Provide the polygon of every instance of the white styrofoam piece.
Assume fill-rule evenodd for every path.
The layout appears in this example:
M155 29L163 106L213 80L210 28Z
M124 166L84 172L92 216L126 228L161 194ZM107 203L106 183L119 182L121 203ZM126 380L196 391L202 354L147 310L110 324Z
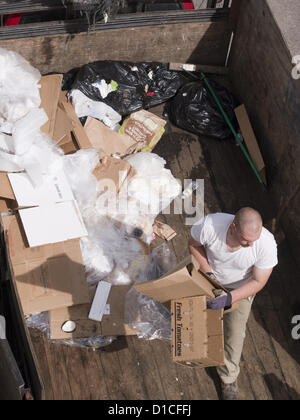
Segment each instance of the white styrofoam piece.
M107 301L110 291L111 287L111 283L106 282L101 280L98 284L94 298L92 304L89 314L88 318L92 320L101 322L103 316L107 310Z

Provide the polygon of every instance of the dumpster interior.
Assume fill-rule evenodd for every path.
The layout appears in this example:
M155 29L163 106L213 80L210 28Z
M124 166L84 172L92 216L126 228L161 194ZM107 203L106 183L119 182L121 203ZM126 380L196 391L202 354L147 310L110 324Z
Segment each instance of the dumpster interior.
M0 107L1 143L1 177L9 171L9 194L1 211L5 234L1 242L1 258L10 262L1 268L0 311L7 319L7 337L21 373L15 375L19 399L79 400L219 400L221 393L219 381L214 367L192 368L173 362L171 355L170 308L156 303L149 308L158 315L145 320L121 319L123 334L119 333L120 313L124 309L113 293L119 287L126 293L131 289L131 275L140 282L156 279L188 260L189 217L206 214L219 212L233 214L243 207L253 207L261 213L265 227L273 233L277 242L279 263L266 287L256 296L248 324L239 380L240 400L300 400L300 349L294 334L295 315L300 314L298 257L290 220L293 213L282 200L282 194L292 209L295 178L285 197L284 183L288 178L269 142L265 126L275 131L277 111L270 127L271 116L263 107L264 100L278 104L281 91L273 94L260 73L259 83L265 88L260 90L239 60L246 52L240 50L244 35L242 29L255 9L253 0L244 8L231 54L228 58L232 27L223 13L228 13L229 2L129 1L117 1L111 16L159 13L168 10L170 14L205 7L223 9L219 15L207 15L205 21L161 25L162 36L154 33L158 26L141 27L78 33L69 32L54 36L11 39L4 27L0 29L1 47L24 55L34 70L26 65L29 100L25 103L16 83L11 113ZM37 205L22 195L29 184L18 184L21 170L37 188L44 173L36 162L36 155L47 169L55 162L65 161L64 171L70 175L71 196L62 176L64 189L58 192L69 197L65 202L76 201L76 211L67 213L66 219L73 217L79 232L64 233L63 224L45 238L41 233L46 224L45 219L33 233L25 212L32 212L37 226L39 206L47 201L44 194ZM109 186L100 191L99 182L105 176L116 178L108 169L111 163L125 170L133 200L145 200L143 178L151 178L156 170L160 175L159 194L151 200L154 210L149 218L133 206L127 218L107 212L97 216L90 201L110 193ZM89 1L62 0L59 11L38 11L30 11L20 17L20 26L41 23L64 18L85 19L96 26L95 14L86 14ZM103 285L102 296L111 293L108 308L103 301L100 322L91 317L86 323L98 283ZM250 145L235 111L244 104L255 133ZM48 121L44 117L34 92L41 74L43 75ZM15 103L31 107L32 120L23 121L21 143L17 123L21 110ZM141 123L146 121L148 131L155 126L150 138L135 140ZM172 205L169 211L163 211L178 198L186 206L180 215ZM199 200L195 180L204 180L204 200ZM72 269L75 286L58 283ZM225 120L211 93L211 87L226 111ZM45 284L52 271L55 294ZM41 148L32 149L34 136L39 136ZM190 107L193 98L203 100L199 114L194 101ZM117 308L118 316L109 320L111 308ZM178 40L178 48L170 49L170 39ZM146 312L134 306L132 311L144 316ZM152 51L154 42L161 45L158 52ZM39 291L41 287L48 300L42 300ZM135 245L138 241L144 243L137 253ZM264 18L272 19L265 5ZM289 146L296 139L291 129ZM280 149L286 161L291 154ZM143 309L151 302L144 299L141 305ZM46 135L55 141L55 146L46 140ZM72 235L71 241L65 241L63 235ZM281 39L282 57L286 48ZM123 191L120 178L117 192ZM14 141L14 152L7 146ZM253 90L248 93L246 79ZM72 319L72 307L78 309ZM106 17L102 16L99 24L103 25ZM259 112L264 116L261 123L258 118ZM139 160L144 153L148 160ZM30 249L37 251L33 258Z

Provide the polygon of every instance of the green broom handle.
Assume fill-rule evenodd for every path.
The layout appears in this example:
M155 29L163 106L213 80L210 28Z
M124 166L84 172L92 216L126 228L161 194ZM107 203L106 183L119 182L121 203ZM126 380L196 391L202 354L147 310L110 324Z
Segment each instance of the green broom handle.
M201 73L201 77L205 82L208 88L217 104L220 109L221 112L230 128L236 139L243 152L251 166L260 183L263 184L263 181L259 173L249 155L246 149L242 143L237 133L228 117L215 93L207 79L204 73Z

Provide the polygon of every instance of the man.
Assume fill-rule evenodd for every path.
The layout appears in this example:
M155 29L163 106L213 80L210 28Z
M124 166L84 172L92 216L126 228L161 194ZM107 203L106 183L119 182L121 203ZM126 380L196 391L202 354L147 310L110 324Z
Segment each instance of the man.
M249 208L243 208L235 216L221 213L208 215L192 227L189 245L190 252L199 262L201 270L214 277L230 292L206 303L209 309L226 309L231 307L233 303L239 302L239 307L234 311L224 315L225 365L217 368L218 373L221 380L222 400L238 400L237 380L240 370L239 366L246 332L246 325L249 317L254 296L265 287L272 273L273 269L277 264L277 247L274 237L268 230L264 228L261 216L256 210Z

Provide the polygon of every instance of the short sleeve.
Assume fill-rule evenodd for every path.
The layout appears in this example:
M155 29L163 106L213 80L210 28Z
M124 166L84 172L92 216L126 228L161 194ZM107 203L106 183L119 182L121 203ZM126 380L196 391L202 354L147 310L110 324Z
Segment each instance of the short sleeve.
M267 241L265 241L262 248L259 253L258 258L255 264L255 267L259 269L270 269L275 267L278 263L278 258L277 245L273 235L270 234L270 237L268 237Z
M191 228L191 234L192 238L201 244L201 245L206 246L209 244L210 241L208 217L207 215L206 217L204 217L196 224Z

